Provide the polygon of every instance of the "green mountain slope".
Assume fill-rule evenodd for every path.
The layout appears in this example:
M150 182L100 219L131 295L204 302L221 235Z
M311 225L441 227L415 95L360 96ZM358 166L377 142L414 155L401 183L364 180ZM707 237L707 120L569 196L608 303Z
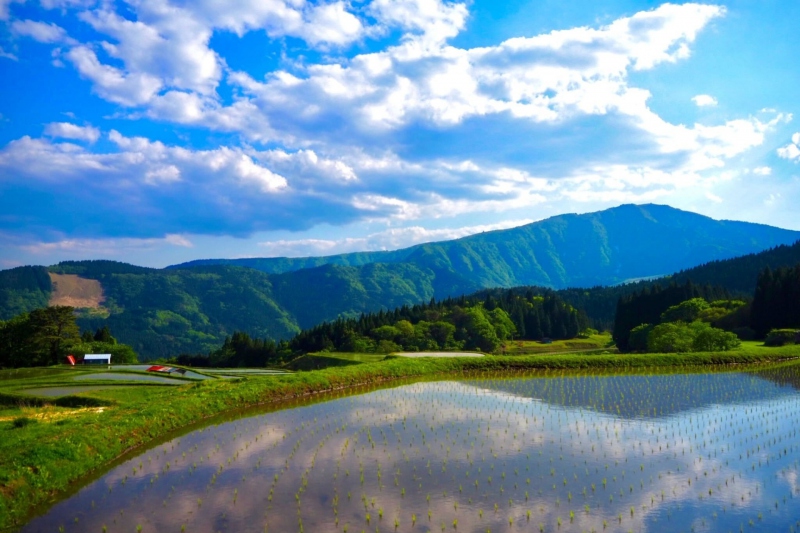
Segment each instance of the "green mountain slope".
M480 287L505 287L535 285L555 288L611 285L633 279L669 274L706 262L740 256L800 240L800 232L743 222L721 221L662 205L624 205L599 212L581 215L560 215L521 227L478 234L456 240L424 244L393 252L370 252L311 258L276 258L221 260L205 260L176 266L183 268L197 264L227 264L252 267L269 273L294 271L323 264L362 266L372 263L406 263L440 272L455 272L465 281Z
M47 305L52 287L47 268L40 266L24 266L0 271L0 320L7 320L19 314L37 308L43 307Z
M89 312L82 314L78 324L85 329L95 329L107 324L120 341L131 345L144 359L184 352L204 352L219 346L226 336L237 330L247 331L258 337L287 338L300 330L295 321L274 299L269 276L259 271L237 267L220 266L206 267L189 270L165 270L149 269L108 261L63 262L52 268L53 272L74 274L101 282L107 300L103 303L108 313Z
M510 230L489 232L453 241L425 244L395 252L374 252L321 258L248 260L255 267L280 271L275 274L241 266L242 261L153 269L109 261L66 262L52 267L22 267L0 272L0 320L47 304L52 290L48 271L99 280L106 298L101 309L83 311L79 323L86 330L108 325L121 342L132 345L145 358L188 352L206 352L219 346L236 329L260 338L287 339L299 331L339 316L354 317L363 312L383 310L474 292L484 288L523 286L567 287L599 285L666 272L679 272L660 284L691 279L696 283L721 285L736 293L751 294L758 272L766 265L774 268L800 263L800 243L732 260L714 260L798 240L800 233L760 225L718 221L662 206L623 206L589 215L565 215ZM604 287L562 289L559 294L572 305L585 311L596 327L610 327L619 296L641 288L643 284ZM680 270L707 261L713 262L688 270Z
M339 316L355 317L363 312L393 309L405 305L412 305L448 295L474 292L478 287L448 271L441 272L407 263L389 264L377 263L359 267L330 265L272 276L275 299L296 318L298 324L304 329Z

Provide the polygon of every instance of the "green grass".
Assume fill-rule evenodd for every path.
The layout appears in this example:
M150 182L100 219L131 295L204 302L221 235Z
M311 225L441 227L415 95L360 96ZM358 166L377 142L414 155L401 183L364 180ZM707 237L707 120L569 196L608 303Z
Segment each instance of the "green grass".
M36 367L38 368L0 369L0 381L16 380L23 379L41 377L51 377L70 372L72 372L72 369L66 368Z
M586 338L580 338L564 340L554 340L549 345L538 341L521 340L507 341L505 344L505 355L528 355L554 353L571 352L608 349L614 351L613 342L609 333L601 333L603 334L592 335Z
M293 360L285 366L288 369L298 371L320 370L326 368L348 366L365 363L373 363L382 361L386 358L385 354L352 353L340 352L325 352L319 353L306 354Z
M347 365L316 371L274 376L250 376L237 380L211 380L178 386L159 386L144 385L87 392L78 396L84 403L97 402L93 408L72 408L53 406L53 399L30 407L5 407L0 413L0 528L23 523L34 509L62 496L93 474L99 473L125 452L153 443L204 419L245 407L289 400L332 391L342 391L359 386L391 383L401 379L432 379L446 375L466 376L484 372L504 373L542 369L559 372L577 370L608 372L650 372L658 366L673 371L711 365L776 363L800 356L800 345L769 349L748 342L740 351L721 353L616 355L575 355L421 359L392 358L376 363L356 363L357 356ZM0 393L45 382L53 385L70 383L47 372L32 372L31 377L0 381ZM25 417L36 421L15 427L14 420ZM322 357L344 362L349 360L328 354Z

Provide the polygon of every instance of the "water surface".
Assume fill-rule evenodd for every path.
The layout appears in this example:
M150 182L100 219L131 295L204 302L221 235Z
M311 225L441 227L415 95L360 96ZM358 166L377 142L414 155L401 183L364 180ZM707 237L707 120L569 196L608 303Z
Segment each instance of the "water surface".
M687 375L546 377L422 382L255 416L202 429L156 447L120 465L23 528L25 532L77 531L142 532L437 531L551 531L558 532L607 531L794 531L800 518L800 399L796 369L786 368L762 375L739 373Z

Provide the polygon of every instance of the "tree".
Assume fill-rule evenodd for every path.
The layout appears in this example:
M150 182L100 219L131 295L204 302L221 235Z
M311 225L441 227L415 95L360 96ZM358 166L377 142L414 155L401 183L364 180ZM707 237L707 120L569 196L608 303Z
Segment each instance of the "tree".
M689 323L679 321L660 324L654 327L648 336L648 350L652 352L671 353L681 353L697 351L726 351L738 347L741 343L735 334L714 328L702 321L696 321Z
M130 364L138 362L138 357L132 347L124 344L114 344L96 341L86 342L81 342L78 344L70 345L69 352L77 357L83 356L87 354L97 354L99 353L111 355L111 362L114 364Z
M400 333L399 329L393 326L389 325L384 325L377 328L372 329L371 336L380 341L385 340L389 341L393 341L400 337Z
M30 340L32 333L31 325L28 313L23 313L4 322L0 322L0 367L15 368L32 365L31 360Z
M693 351L725 351L733 349L740 346L741 342L736 334L719 329L709 327L709 328L701 330L695 338L692 345Z
M511 339L516 332L516 328L513 322L507 313L501 308L497 307L487 313L490 321L494 327L496 336L501 340Z
M650 332L655 328L652 324L642 324L631 330L628 343L628 347L630 351L645 352L648 350L648 340Z
M661 322L675 322L680 321L690 323L698 319L703 312L709 309L709 304L702 298L693 298L670 307L661 314Z
M428 329L429 334L434 341L438 344L439 348L444 349L446 346L454 341L454 335L456 328L454 325L443 321L438 321L431 324Z
M773 272L768 267L759 276L751 310L751 326L761 338L773 329L792 328L800 328L800 263L792 268L779 268Z
M116 339L112 336L110 331L108 325L104 325L102 328L98 328L94 336L93 340L99 342L111 344L115 344L117 343Z
M685 353L693 351L693 343L696 336L695 330L698 327L682 322L668 322L655 326L648 336L648 351L662 353ZM698 322L696 324L701 324L706 327L711 327L706 324Z
M29 318L32 330L31 343L34 350L32 365L48 365L58 363L61 355L63 346L80 340L80 332L74 314L74 308L67 306L54 306L35 310L30 313Z

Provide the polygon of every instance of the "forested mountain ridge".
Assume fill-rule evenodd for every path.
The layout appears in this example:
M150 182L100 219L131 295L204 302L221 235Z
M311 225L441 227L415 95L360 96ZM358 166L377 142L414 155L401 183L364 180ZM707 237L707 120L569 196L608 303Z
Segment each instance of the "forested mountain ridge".
M481 288L533 285L557 288L611 285L633 279L670 274L704 263L749 254L782 244L790 244L800 239L800 232L743 222L721 221L666 206L650 205L624 205L596 213L560 215L519 227L482 233L455 240L423 244L392 252L364 252L321 257L294 258L210 259L177 265L169 268L183 268L195 265L222 264L245 266L271 273L284 273L327 264L362 267L372 263L406 263L440 272L457 273L463 280Z
M300 331L339 317L357 318L360 314L422 303L516 284L528 286L553 286L535 279L569 279L580 268L611 272L626 279L650 272L613 264L614 246L626 250L635 246L634 236L625 244L616 236L633 217L650 229L628 228L642 243L641 261L650 261L660 246L662 255L670 253L670 242L685 240L684 245L676 244L675 252L702 249L709 255L731 252L733 244L754 248L777 238L796 237L796 233L751 224L720 222L661 206L624 206L592 215L568 215L543 221L544 226L529 225L512 232L513 240L504 239L510 230L487 233L445 243L430 243L391 253L350 254L347 259L360 265L330 264L273 274L239 266L211 264L177 268L153 269L110 261L64 262L51 267L20 267L0 272L0 321L46 305L53 293L49 272L76 275L101 282L105 299L101 309L82 310L78 324L93 331L107 324L121 342L131 345L144 359L186 352L205 352L215 349L234 331L244 331L256 338L289 339ZM592 326L602 330L612 326L618 298L652 283L668 284L692 279L695 283L721 285L733 293L752 295L759 271L764 267L788 267L800 262L800 242L735 259L715 261L658 280L619 286L563 289L556 292L568 303L587 314ZM409 260L371 264L375 257L402 257ZM570 244L561 256L556 256L552 246ZM594 229L578 239L576 227ZM671 231L675 234L658 241L660 235ZM537 242L547 242L539 254ZM522 295L528 288L515 289Z
M64 262L51 267L21 267L0 272L0 320L6 320L23 312L46 306L53 292L48 273L71 274L101 282L105 299L100 309L81 309L78 323L83 330L94 330L107 325L120 341L130 345L145 359L187 352L207 352L218 347L233 331L245 331L257 338L289 339L301 330L338 317L357 317L364 312L386 310L427 301L442 294L461 294L475 291L477 287L448 272L438 274L432 270L405 264L373 264L362 268L331 265L278 275L270 275L250 268L222 265L213 265L182 269L152 269L111 261Z

